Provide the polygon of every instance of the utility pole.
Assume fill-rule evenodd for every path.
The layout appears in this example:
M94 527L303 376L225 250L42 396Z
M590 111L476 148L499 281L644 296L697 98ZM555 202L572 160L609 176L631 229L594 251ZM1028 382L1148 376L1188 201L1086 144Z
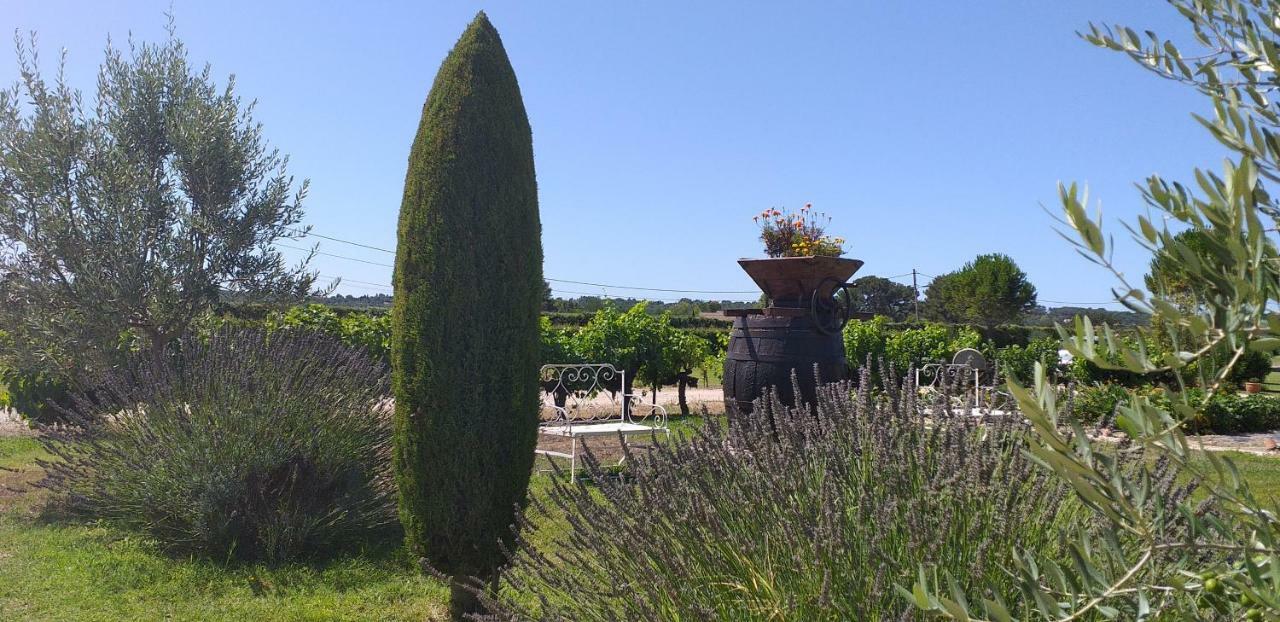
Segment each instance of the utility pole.
M919 299L919 293L917 279L917 271L914 267L912 271L913 287L915 295L913 299L916 323L920 324Z

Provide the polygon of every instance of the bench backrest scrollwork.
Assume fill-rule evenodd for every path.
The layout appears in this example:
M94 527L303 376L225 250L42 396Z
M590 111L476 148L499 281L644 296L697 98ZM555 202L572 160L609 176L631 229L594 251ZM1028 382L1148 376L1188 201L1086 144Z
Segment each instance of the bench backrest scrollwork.
M545 364L540 371L540 383L542 390L543 420L569 420L579 422L598 421L620 418L624 400L622 395L625 384L625 372L608 363L584 363L580 364Z
M542 421L548 425L563 423L578 424L611 421L634 422L656 417L651 423L665 424L665 411L662 407L642 402L639 396L624 394L626 372L609 363L580 363L576 364L550 364L542 366L540 373L540 384L542 391Z

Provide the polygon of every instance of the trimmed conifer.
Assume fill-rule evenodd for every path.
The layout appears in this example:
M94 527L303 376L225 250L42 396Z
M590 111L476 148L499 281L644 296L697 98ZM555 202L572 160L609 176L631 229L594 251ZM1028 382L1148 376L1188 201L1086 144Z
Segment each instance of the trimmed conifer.
M499 542L511 543L516 507L524 502L534 456L538 406L539 311L543 296L542 253L531 132L516 77L497 32L482 11L464 32L441 66L425 103L409 159L399 223L394 285L392 360L396 403L394 468L400 495L400 514L409 548L440 572L454 578L452 610L455 616L476 610L475 600L459 583L470 576L492 583L503 558Z

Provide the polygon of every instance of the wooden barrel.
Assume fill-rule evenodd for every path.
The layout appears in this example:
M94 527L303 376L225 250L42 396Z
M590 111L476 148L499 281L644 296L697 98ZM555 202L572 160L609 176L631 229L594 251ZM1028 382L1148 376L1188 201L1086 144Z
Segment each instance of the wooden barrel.
M845 352L841 333L823 334L808 314L798 317L772 317L760 315L749 315L735 319L724 366L723 387L726 408L731 416L734 412L752 413L752 401L776 387L784 404L795 405L795 398L791 377L794 369L805 403L814 404L816 386L814 368L816 363L821 382L826 383L845 379L847 375Z

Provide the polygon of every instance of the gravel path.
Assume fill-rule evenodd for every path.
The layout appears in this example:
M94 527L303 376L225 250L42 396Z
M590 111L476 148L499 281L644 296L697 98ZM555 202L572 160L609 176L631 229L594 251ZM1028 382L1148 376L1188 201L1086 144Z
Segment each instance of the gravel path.
M1229 435L1201 435L1188 437L1188 441L1191 448L1198 449L1202 443L1205 449L1216 451L1237 451L1261 455L1280 456L1276 446L1280 441L1280 430L1274 430L1269 432Z

